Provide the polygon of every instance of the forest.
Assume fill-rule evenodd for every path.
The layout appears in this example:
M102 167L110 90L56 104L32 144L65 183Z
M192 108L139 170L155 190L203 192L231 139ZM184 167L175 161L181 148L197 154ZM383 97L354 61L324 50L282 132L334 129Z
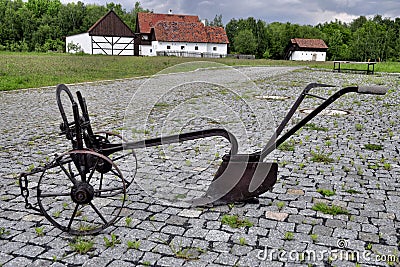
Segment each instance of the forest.
M304 25L276 22L270 23L251 17L244 19L232 19L224 26L222 22L222 15L215 15L214 19L206 20L207 25L221 26L225 28L230 41L229 48L230 53L253 54L258 58L277 59L284 59L287 46L291 38L316 38L323 39L328 46L328 60L348 60L365 61L369 60L382 61L400 61L400 18L384 18L380 15L370 18L361 16L349 23L345 23L338 20L316 25ZM120 4L109 3L104 6L95 4L85 4L79 1L75 3L62 4L60 0L0 0L0 51L41 52L56 51L63 52L65 48L65 37L85 32L100 18L110 10L114 10L129 27L135 29L136 16L137 12L151 12L142 8L139 1L129 10L124 9Z

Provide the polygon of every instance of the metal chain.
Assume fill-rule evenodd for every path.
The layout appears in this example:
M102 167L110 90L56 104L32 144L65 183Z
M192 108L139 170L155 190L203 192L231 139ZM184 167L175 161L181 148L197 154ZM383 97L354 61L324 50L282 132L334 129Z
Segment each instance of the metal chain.
M21 173L19 177L19 185L21 190L21 194L24 199L25 203L25 208L27 209L31 209L41 213L42 215L42 211L38 208L32 205L29 201L29 197L28 180L28 174L26 173Z

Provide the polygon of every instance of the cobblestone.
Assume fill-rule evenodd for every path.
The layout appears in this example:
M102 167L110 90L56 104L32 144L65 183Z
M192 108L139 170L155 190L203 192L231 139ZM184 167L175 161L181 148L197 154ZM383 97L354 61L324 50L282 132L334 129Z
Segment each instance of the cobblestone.
M278 181L274 188L260 197L258 204L238 204L193 208L182 200L203 194L207 189L218 165L214 163L229 149L226 143L209 139L194 143L137 150L138 168L134 183L127 189L127 197L118 222L97 235L85 237L94 242L93 249L83 256L73 252L70 245L74 238L55 227L43 216L24 208L24 202L16 182L17 173L27 170L32 164L36 166L71 148L68 142L58 135L60 117L54 97L54 87L0 93L0 210L0 265L4 267L25 266L52 266L61 267L84 266L205 266L303 266L307 264L315 266L330 266L328 257L314 261L286 260L262 258L264 249L289 252L316 251L330 251L341 248L357 252L361 254L370 248L381 255L399 255L400 181L399 149L400 101L399 80L397 76L382 74L373 76L337 73L300 68L274 67L240 67L234 70L201 70L184 74L165 75L151 79L132 79L74 85L69 86L72 91L81 91L86 98L94 129L134 133L135 139L196 129L199 125L205 128L224 126L238 138L241 153L251 153L262 147L303 88L310 82L322 82L339 86L351 84L369 85L378 84L391 88L388 96L376 96L352 94L341 98L329 108L349 111L348 115L321 115L312 120L313 126L328 127L328 131L319 131L312 126L304 128L291 137L295 151L276 150L268 157L279 164ZM318 202L344 207L349 214L333 215L313 210L313 205ZM233 228L220 222L225 214L234 215L252 222L254 226ZM36 206L36 193L40 175L30 177L30 201ZM112 248L105 247L104 238L114 233L121 242ZM312 153L327 155L333 159L333 163L313 162ZM128 178L133 160L116 164ZM262 95L289 96L287 100L267 100L254 97ZM387 266L386 262L374 262L361 259L358 263L364 266ZM354 266L355 261L332 261L332 266ZM336 195L326 197L317 192L318 188L331 189ZM365 148L366 144L382 145L384 150L370 151ZM141 97L140 88L155 81L158 86L151 87ZM314 107L318 100L307 97L303 107ZM127 241L138 241L138 249L128 249ZM315 93L327 96L331 90L317 88ZM149 135L144 134L144 122L149 122ZM152 109L148 112L141 110L153 101ZM294 118L297 122L305 113L296 112ZM37 228L44 228L44 236L38 236ZM383 163L391 164L390 171L384 168ZM362 132L356 129L357 123L363 126ZM250 78L239 80L244 74ZM49 187L58 185L56 180Z

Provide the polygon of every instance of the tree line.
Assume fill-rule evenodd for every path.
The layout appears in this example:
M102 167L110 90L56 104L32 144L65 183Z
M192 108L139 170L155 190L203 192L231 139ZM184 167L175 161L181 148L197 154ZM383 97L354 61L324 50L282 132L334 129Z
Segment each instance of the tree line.
M261 20L256 20L251 17L244 19L231 19L225 27L230 43L229 47L231 52L247 54L255 54L257 58L284 59L287 47L291 38L300 38L323 39L329 48L327 52L327 58L330 60L348 60L365 61L369 60L392 61L400 61L400 18L392 19L377 15L373 18L368 19L363 15L349 23L344 23L337 20L333 22L325 23L314 26L275 22L268 24Z
M114 10L119 17L132 29L135 29L136 15L139 12L150 12L141 7L138 1L130 11L123 9L121 5L112 2L105 5L85 4L79 1L75 3L62 4L60 0L29 0L25 2L22 0L0 0L0 50L28 52L27 51L45 52L50 51L65 51L65 37L68 36L85 32L100 18L106 14L109 10Z
M314 26L275 22L269 23L250 17L246 19L231 19L226 25L222 24L222 15L216 15L213 20L206 20L207 25L224 26L230 42L229 49L230 53L253 54L258 58L284 59L287 46L292 38L314 38L323 39L329 47L327 56L329 60L353 60L362 61L369 60L400 61L400 18L392 19L377 15L373 18L368 18L361 16L350 23L344 23L339 20ZM117 14L131 29L135 29L136 18L137 12L150 12L150 10L143 9L138 2L128 11L119 4L109 3L104 6L95 4L85 4L79 1L75 3L62 4L60 0L0 0L0 50L15 51L29 51L46 52L50 50L55 51L65 51L65 37L85 32L100 18L110 10L114 10Z

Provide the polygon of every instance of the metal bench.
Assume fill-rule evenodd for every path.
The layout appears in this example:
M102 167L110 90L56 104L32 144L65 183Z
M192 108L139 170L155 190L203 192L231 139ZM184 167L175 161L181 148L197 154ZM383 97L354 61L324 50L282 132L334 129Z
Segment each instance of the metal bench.
M374 67L377 62L362 62L344 61L334 61L334 66L333 70L336 71L340 72L344 70L347 71L359 71L363 72L365 71L367 75L372 74L374 74L375 69L374 68ZM366 70L362 70L354 68L343 68L342 65L345 64L363 64L367 65L367 69ZM372 69L370 68L372 65Z

